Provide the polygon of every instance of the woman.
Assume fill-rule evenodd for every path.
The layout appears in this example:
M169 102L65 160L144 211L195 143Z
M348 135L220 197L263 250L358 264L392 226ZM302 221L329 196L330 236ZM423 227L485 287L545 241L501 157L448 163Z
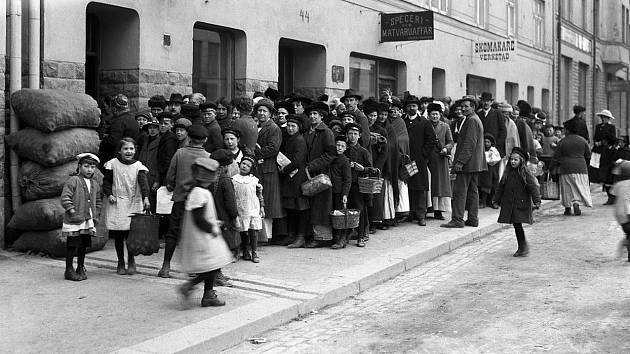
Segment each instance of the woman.
M229 176L231 177L239 173L239 169L238 165L245 154L251 154L246 147L240 145L240 133L238 130L231 128L226 128L222 130L224 146L233 156L233 161L231 165L229 165L228 170Z
M409 160L410 149L409 146L409 136L406 124L402 117L403 105L401 101L396 97L392 97L392 102L389 111L389 121L391 128L397 139L395 148L398 156L405 155L407 160ZM394 195L396 202L396 208L395 212L397 217L400 221L404 221L408 219L410 209L408 187L406 182L400 179L396 178L396 181L392 180L392 184L397 183L393 187L394 191ZM402 164L402 159L398 161ZM395 168L400 168L397 164Z
M615 158L616 128L611 122L614 117L609 110L603 110L595 115L601 119L601 123L595 126L593 154L599 154L599 166L596 167L591 164L589 167L589 174L590 182L595 183L602 183L603 189L606 193L608 198L604 205L609 205L614 204L614 197L610 192L613 181L612 169L614 166Z
M575 120L570 120L564 122L566 136L558 142L552 162L551 170L558 167L560 194L563 206L565 207L564 215L572 215L571 206L575 215L581 215L580 204L591 207L592 203L589 185L588 173L586 161L591 157L590 149L586 140L577 134Z
M449 166L449 157L454 143L449 126L448 124L441 120L442 108L439 104L431 103L427 108L429 119L433 126L438 141L437 148L431 154L429 158L429 168L431 175L431 194L434 213L434 218L440 220L444 220L443 212L451 212L451 199L452 193L451 188Z
M373 167L379 170L382 176L389 168L389 158L390 152L388 148L388 143L387 139L388 133L385 127L380 124L375 124L380 120L387 120L389 104L385 103L376 103L366 107L364 105L364 113L368 119L371 139L370 150L372 157ZM375 233L376 226L382 229L387 229L387 225L383 223L384 217L384 180L380 193L372 194L371 206L368 207L370 226L370 233Z
M283 205L288 215L287 220L287 228L289 244L289 248L305 247L305 236L307 232L308 219L309 199L302 194L300 187L307 179L304 169L306 158L306 143L303 137L300 133L302 120L295 115L287 115L287 137L283 144L281 151L291 162L280 169L282 190L281 192Z
M382 192L383 206L383 221L380 229L385 230L395 225L395 220L396 206L399 200L398 176L399 160L398 142L396 134L389 120L389 112L393 109L388 102L381 102L383 111L379 113L377 121L373 126L381 128L387 133L385 135L387 147L387 161L382 170L382 175L384 180L384 184Z
M282 206L282 198L280 190L280 180L279 171L277 165L277 158L282 140L282 133L279 127L275 124L271 118L275 111L273 103L271 100L264 98L254 105L253 111L257 118L259 130L254 155L258 163L258 171L257 175L261 181L263 189L263 197L265 201L265 230L268 238L272 238L272 226L275 219L280 219L286 216L285 212ZM287 234L284 231L276 230L275 235Z

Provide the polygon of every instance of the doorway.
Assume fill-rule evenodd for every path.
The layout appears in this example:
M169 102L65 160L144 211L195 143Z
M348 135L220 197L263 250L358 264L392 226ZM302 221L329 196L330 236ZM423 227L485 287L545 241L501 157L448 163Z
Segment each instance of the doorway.
M287 95L293 92L299 93L313 98L322 93L325 89L326 67L326 51L324 47L320 45L283 38L282 37L279 42L278 69L278 89L282 95Z

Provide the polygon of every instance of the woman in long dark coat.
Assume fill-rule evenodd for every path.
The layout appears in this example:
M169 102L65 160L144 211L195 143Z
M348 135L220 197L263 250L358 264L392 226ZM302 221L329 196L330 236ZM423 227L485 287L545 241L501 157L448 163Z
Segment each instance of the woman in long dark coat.
M306 154L307 150L306 143L302 135L300 134L302 119L295 115L289 115L286 117L287 123L287 135L282 145L281 152L292 162L282 168L280 172L281 176L282 196L283 205L287 213L287 228L289 240L289 248L296 248L305 246L305 236L307 232L309 219L308 217L309 199L303 195L300 187L307 179L304 168L306 159Z
M384 117L385 122L387 119L389 104L375 104L374 107L364 108L364 112L368 119L370 129L370 133L372 141L370 145L372 158L373 167L379 170L382 177L385 173L389 174L389 160L390 153L387 140L388 132L382 125L376 124L379 117ZM384 195L385 183L383 179L383 185L381 188L381 193L373 194L371 204L368 209L369 213L370 229L370 233L374 233L377 226L385 230L387 227L383 225L384 213Z
M433 126L437 140L437 144L436 149L432 151L428 163L431 174L431 196L435 219L444 220L443 212L451 212L451 200L452 194L450 176L449 156L454 144L449 125L441 120L442 109L440 105L431 103L428 107L429 118Z
M591 183L602 183L603 189L607 194L608 198L604 205L614 204L614 197L610 192L613 182L612 168L614 167L615 157L616 131L615 127L610 121L614 118L609 110L604 110L596 114L601 120L600 124L596 125L594 137L594 146L591 153L600 154L599 168L595 168L589 165L589 179Z

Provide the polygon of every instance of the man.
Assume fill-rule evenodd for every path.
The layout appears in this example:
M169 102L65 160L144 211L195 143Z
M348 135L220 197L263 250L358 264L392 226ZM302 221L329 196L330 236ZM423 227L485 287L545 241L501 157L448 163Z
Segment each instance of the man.
M217 121L216 117L217 113L216 114L217 105L213 102L208 101L200 104L199 109L201 113L201 121L204 126L208 131L208 139L205 146L206 151L211 153L219 149L223 148L223 138L221 132L221 127Z
M164 111L167 106L167 103L165 97L161 95L154 95L149 99L148 103L151 113L154 118L157 118L158 115Z
M428 176L428 161L430 156L436 148L437 144L437 138L432 123L418 112L419 101L416 96L410 95L405 103L408 110L407 120L409 121L408 128L410 155L411 160L415 162L418 168L419 172L411 177L407 180L410 208L410 212L417 218L419 226L426 226L427 198L430 184L430 180ZM413 215L410 220L413 221Z
M506 127L505 153L499 166L499 179L501 178L504 172L510 156L511 152L514 147L520 147L520 141L518 133L518 129L514 121L511 116L513 110L512 106L506 103L499 103L498 109L502 115L504 124Z
M118 147L120 140L124 137L129 137L137 141L140 133L139 127L134 116L130 112L129 104L127 96L123 94L117 94L112 102L113 116L111 124L106 132L104 137L100 144L98 155L103 164L116 156L118 152Z
M582 106L578 105L573 106L574 117L567 121L572 121L576 128L576 134L581 136L589 142L590 142L589 137L588 129L584 118L586 109Z
M240 117L236 121L232 122L231 127L240 131L241 137L240 143L247 147L250 151L254 151L258 137L258 126L255 120L251 116L253 105L253 100L246 96L236 97L233 101L234 106L240 113Z
M288 96L286 101L293 105L293 109L295 113L299 118L302 123L301 126L301 133L304 134L308 131L311 124L311 119L305 113L305 108L311 105L312 101L310 98L300 95L293 93Z
M158 180L159 186L166 186L166 177L172 156L174 155L178 148L178 141L172 129L174 125L174 116L169 112L163 112L158 115L160 139L158 146Z
M465 96L461 101L462 112L464 116L462 125L459 132L456 151L453 160L452 173L456 173L456 178L453 184L452 213L452 219L448 223L440 225L441 227L452 228L463 228L465 225L470 226L477 227L479 222L478 217L479 198L478 187L478 180L480 172L487 170L487 163L485 157L483 124L475 112L476 104L474 97L470 96ZM468 219L464 222L464 213L467 205L468 207Z
M181 105L185 104L184 103L184 100L182 95L178 93L172 93L170 96L168 103L167 101L168 107L168 111L173 115L175 120L179 118L180 118L181 112Z
M416 120L421 117L421 113L418 111L422 102L417 96L413 95L409 95L404 102L406 113L403 118L408 129L409 129L410 125L418 121Z
M477 111L477 113L482 122L484 130L484 133L490 133L495 139L495 145L502 157L506 156L505 142L507 131L503 116L497 109L491 107L494 100L491 93L487 92L482 92L481 98L482 108Z
M356 119L356 123L360 125L362 130L360 144L369 151L371 151L369 147L371 142L370 136L369 125L368 120L364 113L358 109L358 105L362 99L362 96L356 93L351 89L346 89L344 96L340 99L342 103L346 106L347 111L355 114Z

